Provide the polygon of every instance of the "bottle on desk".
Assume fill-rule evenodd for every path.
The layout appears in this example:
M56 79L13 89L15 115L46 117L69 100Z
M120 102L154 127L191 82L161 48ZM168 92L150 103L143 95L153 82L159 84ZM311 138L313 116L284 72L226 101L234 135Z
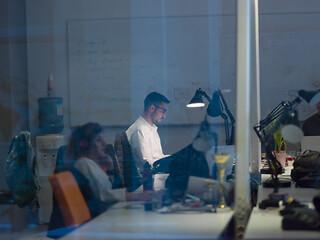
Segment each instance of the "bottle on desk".
M147 161L144 166L143 173L142 172L143 178L143 191L153 191L153 176L151 166ZM153 209L153 207L152 202L147 202L149 201L145 202L145 211L152 211Z

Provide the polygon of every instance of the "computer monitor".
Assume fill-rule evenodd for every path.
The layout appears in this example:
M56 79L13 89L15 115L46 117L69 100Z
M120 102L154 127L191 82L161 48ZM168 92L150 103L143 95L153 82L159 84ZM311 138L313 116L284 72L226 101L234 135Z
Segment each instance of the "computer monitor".
M320 136L304 136L301 141L301 152L304 152L306 150L320 151Z

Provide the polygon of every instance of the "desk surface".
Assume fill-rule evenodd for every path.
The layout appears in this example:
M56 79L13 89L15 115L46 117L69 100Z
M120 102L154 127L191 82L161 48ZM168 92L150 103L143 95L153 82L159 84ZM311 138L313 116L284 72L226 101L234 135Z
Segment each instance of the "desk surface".
M293 197L293 198L298 200L302 203L311 203L314 196L318 193L319 193L319 189L311 188L299 188L295 187L295 183L291 181L291 187L283 188L279 188L279 193L287 193L289 197ZM269 194L273 192L273 188L265 188L261 186L259 186L258 193L258 202L259 204L262 200L267 199ZM286 167L285 171L283 174L279 175L279 179L282 179L291 180L291 176L290 175L292 168L292 166L288 166L290 167ZM262 182L266 180L272 176L269 174L262 174L261 177Z
M127 202L122 202L117 204L102 214L86 223L74 231L62 238L63 239L111 239L215 239L219 237L229 222L233 214L233 210L227 209L215 213L197 212L191 212L169 213L164 214L151 211L144 211L144 207L141 203Z
M244 239L320 239L320 231L302 231L282 230L282 221L283 217L279 213L280 208L268 208L264 210L258 208L258 206L253 209L250 218L248 222L245 234ZM296 188L293 183L290 188L279 188L279 193L287 193L289 197L292 197L302 203L306 204L310 204L312 201L314 196L319 193L319 189L307 188ZM258 193L258 204L263 200L268 198L269 193L273 193L273 188L264 188L261 186L259 186ZM290 172L292 168L288 167L283 175L279 176L279 178L290 179ZM262 174L262 182L271 176L270 175Z
M269 208L265 210L262 210L257 207L255 207L252 212L247 227L244 238L248 240L251 239L291 239L289 240L296 239L320 239L320 231L302 231L282 230L282 217L279 213L279 208Z

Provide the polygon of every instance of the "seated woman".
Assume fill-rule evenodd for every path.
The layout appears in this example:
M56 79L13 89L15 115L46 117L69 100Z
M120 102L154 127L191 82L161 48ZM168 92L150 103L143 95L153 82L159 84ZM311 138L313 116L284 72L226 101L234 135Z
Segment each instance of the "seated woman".
M151 198L151 192L143 192L137 193L131 192L127 192L125 188L116 189L112 189L112 184L107 174L103 170L102 168L112 169L112 162L106 152L106 143L102 135L102 127L97 123L88 123L84 125L77 127L73 132L67 146L67 158L75 160L73 166L83 174L89 181L89 185L94 195L100 200L104 202L110 202L130 200L146 200Z
M106 152L111 152L106 149L107 146L102 135L102 127L96 123L88 123L82 126L76 127L71 136L68 144L66 148L66 154L64 155L68 161L66 163L56 167L55 172L67 171L71 171L75 178L85 199L89 209L91 217L95 217L107 209L112 204L119 201L134 200L151 200L152 191L146 191L138 193L132 192L127 192L125 188L114 189L108 175L103 169L106 168L107 172L113 169L112 160ZM65 227L60 207L53 194L53 208L48 228L47 236L54 239L62 236L72 229L60 232L61 231L55 232L54 229L60 229Z

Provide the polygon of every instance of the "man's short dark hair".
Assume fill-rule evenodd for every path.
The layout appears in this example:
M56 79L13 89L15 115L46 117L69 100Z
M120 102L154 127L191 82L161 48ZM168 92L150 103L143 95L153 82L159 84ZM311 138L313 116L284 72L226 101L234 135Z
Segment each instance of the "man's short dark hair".
M146 97L144 101L144 108L145 112L147 110L149 106L154 105L159 105L163 102L167 103L167 104L171 102L163 95L157 92L150 92Z

